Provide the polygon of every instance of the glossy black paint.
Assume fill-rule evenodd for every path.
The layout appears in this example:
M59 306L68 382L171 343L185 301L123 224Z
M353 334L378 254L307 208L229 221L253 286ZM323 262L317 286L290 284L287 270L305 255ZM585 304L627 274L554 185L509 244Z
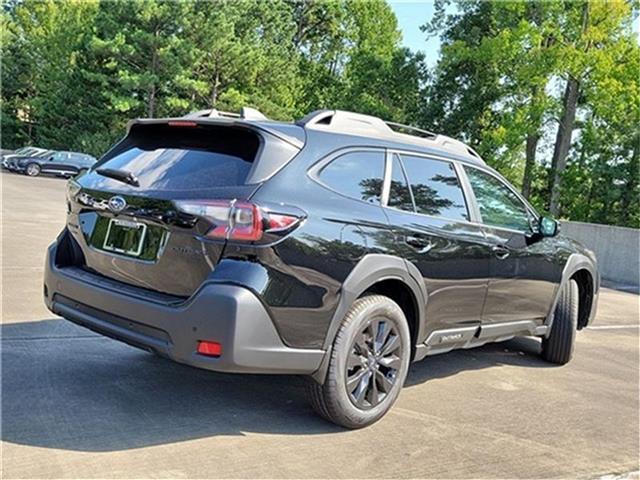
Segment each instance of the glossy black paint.
M349 275L367 255L381 254L400 258L418 272L427 293L413 343L422 344L431 331L459 326L532 319L542 325L548 317L571 255L578 255L589 264L590 275L597 271L592 254L560 236L543 237L535 232L517 232L483 225L462 165L472 162L480 169L492 171L477 161L435 149L364 137L306 130L297 138L306 138L304 146L292 160L280 167L264 182L230 188L210 189L206 198L234 198L304 213L304 219L291 233L257 244L222 242L205 239L206 225L190 223L177 212L172 201L184 197L184 193L161 191L146 192L91 172L79 178L69 201L68 229L83 255L78 266L144 291L158 292L187 302L198 290L211 283L240 285L253 291L263 304L284 343L289 347L319 348L325 345ZM420 214L344 196L321 183L317 175L324 164L349 151L375 151L391 162L393 152L406 152L426 158L433 157L452 162L459 177L469 211L467 221ZM109 198L115 194L124 196L129 206L118 216L135 218L167 232L167 243L155 259L135 259L105 252L90 242L98 219L115 216L104 207ZM598 283L597 279L593 283L595 296Z

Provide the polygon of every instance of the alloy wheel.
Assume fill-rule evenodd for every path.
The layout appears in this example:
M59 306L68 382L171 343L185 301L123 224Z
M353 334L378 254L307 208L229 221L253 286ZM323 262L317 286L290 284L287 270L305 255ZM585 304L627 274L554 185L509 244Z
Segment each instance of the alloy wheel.
M36 176L38 175L40 170L38 166L35 164L29 164L27 168L27 174L30 176Z
M395 385L398 371L402 365L403 345L397 328L393 322L383 317L377 317L368 322L355 337L350 348L346 366L346 386L349 399L357 408L366 410L375 407L386 398Z

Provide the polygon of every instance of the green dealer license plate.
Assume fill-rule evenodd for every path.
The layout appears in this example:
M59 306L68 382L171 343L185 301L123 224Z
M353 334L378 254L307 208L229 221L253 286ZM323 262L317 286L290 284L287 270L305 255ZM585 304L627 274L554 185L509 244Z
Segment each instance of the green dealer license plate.
M133 221L120 219L111 219L108 226L103 246L104 250L137 257L141 254L147 232L147 225Z

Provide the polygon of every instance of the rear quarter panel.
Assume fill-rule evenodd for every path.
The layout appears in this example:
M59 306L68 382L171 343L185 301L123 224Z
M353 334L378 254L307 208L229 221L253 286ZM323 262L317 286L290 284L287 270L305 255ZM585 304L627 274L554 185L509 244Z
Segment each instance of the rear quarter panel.
M289 236L275 245L248 248L228 243L221 265L229 259L253 260L255 265L251 267L255 289L267 305L280 334L288 345L298 347L322 347L330 323L339 301L341 286L355 266L366 254L387 252L393 246L393 236L389 230L386 217L380 206L343 196L319 184L307 174L309 168L332 150L326 149L305 149L299 156L257 190L251 200L257 202L279 203L296 206L306 212L307 216L302 225Z

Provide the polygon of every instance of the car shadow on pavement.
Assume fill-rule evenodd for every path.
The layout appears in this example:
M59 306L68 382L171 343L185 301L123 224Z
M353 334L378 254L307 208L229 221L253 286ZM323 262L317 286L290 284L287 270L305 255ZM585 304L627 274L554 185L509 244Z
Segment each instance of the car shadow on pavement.
M424 360L412 364L405 386L410 386L423 383L432 379L449 377L463 371L468 371L488 368L500 365L509 365L533 368L552 368L556 366L543 360L540 356L541 343L539 339L531 337L518 337L507 341L496 343L489 343L483 346L465 350L458 350L425 358Z
M290 376L221 374L184 366L100 336L60 319L0 325L2 344L2 441L40 447L84 451L116 451L177 442L219 435L243 435L247 432L256 433L310 435L342 431L316 416L305 399L303 378ZM529 366L543 366L534 355L534 345L525 344L524 353L505 353L505 343L497 346L482 347L472 355L468 352L458 352L431 358L412 366L407 384L412 385L455 374L460 371L508 363Z

